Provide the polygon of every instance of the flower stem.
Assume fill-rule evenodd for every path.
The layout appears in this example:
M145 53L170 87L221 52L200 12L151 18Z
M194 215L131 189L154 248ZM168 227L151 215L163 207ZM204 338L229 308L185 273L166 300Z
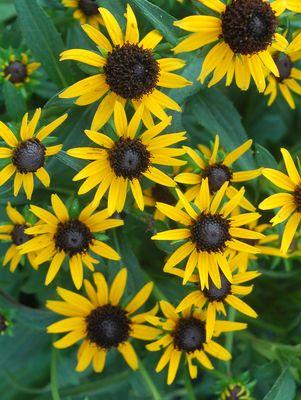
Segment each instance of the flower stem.
M139 370L152 395L152 398L155 400L163 400L163 399L158 390L156 386L148 372L145 368L143 363L139 358Z
M234 339L234 332L229 332L226 336L225 342L225 346L228 351L232 354L233 343ZM229 311L229 315L228 320L231 321L235 321L236 314L236 310L234 308L230 307ZM231 375L231 360L229 360L226 365L228 375Z
M51 387L52 399L55 400L61 400L58 388L57 375L57 351L53 346L52 350L51 359L51 368L50 372L51 376Z

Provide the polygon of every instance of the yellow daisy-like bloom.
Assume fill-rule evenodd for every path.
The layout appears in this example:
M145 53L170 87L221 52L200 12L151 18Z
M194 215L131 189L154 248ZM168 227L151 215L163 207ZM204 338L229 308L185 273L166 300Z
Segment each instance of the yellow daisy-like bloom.
M77 290L82 286L83 278L83 264L94 272L94 265L100 262L92 257L91 251L99 256L112 260L119 260L120 258L117 252L109 246L96 238L97 233L123 225L123 221L119 219L110 219L107 209L100 211L94 213L95 209L90 203L82 210L77 218L71 218L66 207L60 198L55 193L51 197L51 201L54 214L40 207L33 205L30 206L30 211L40 219L40 223L33 227L26 229L24 233L35 235L35 237L19 247L20 254L25 254L38 251L38 255L35 259L35 263L39 265L45 262L51 261L45 281L46 286L52 282L66 258L68 259L72 279Z
M209 288L209 276L217 287L221 288L220 268L228 280L232 284L232 275L227 256L231 250L253 253L259 253L258 249L253 246L243 242L242 239L260 239L265 235L242 227L244 225L259 218L260 214L254 212L231 216L233 209L238 206L244 194L243 188L229 201L222 203L229 182L225 182L213 197L210 196L208 180L207 178L202 181L199 195L192 205L180 191L176 189L178 195L185 210L162 203L157 203L157 208L169 218L184 225L184 228L169 230L155 234L151 239L158 240L186 241L168 258L163 271L168 272L175 266L188 257L185 269L183 284L188 281L197 266L202 288Z
M219 312L225 316L227 315L226 308L230 306L249 317L256 318L257 314L253 309L237 296L244 296L250 294L253 289L253 285L249 286L244 286L240 284L250 281L261 275L261 274L256 271L247 271L242 273L237 269L236 264L230 262L230 266L233 280L231 284L222 272L220 273L221 281L221 287L218 289L209 277L209 287L202 289L201 288L199 277L197 274L192 275L189 281L195 284L197 288L188 294L180 303L176 308L176 312L180 312L193 306L203 309L205 306L207 311L206 322L206 337L208 341L211 338L213 333L216 320L216 316ZM168 272L183 278L184 272L180 269L176 268Z
M42 65L38 62L30 62L28 55L22 52L19 58L16 54L11 54L8 61L3 63L1 66L0 76L9 81L17 87L20 87L29 82L31 75Z
M295 102L291 92L301 95L301 85L296 81L301 80L301 70L295 67L294 63L301 59L301 35L298 35L290 44L286 41L286 47L281 52L277 51L272 52L273 58L277 66L279 73L279 77L275 77L271 72L268 77L269 82L264 94L270 96L268 103L269 107L275 101L278 92L278 88L291 108L295 110Z
M62 4L67 7L75 9L73 16L77 21L78 19L81 25L87 23L96 28L98 28L100 24L104 24L98 10L98 5L96 0L62 0Z
M174 58L164 58L156 60L154 54L154 50L163 37L158 31L153 30L140 41L136 17L128 4L127 6L126 16L127 22L125 35L123 35L121 28L113 15L106 8L98 8L103 20L111 41L98 30L89 25L83 25L82 28L98 48L98 52L76 49L64 51L61 55L61 60L75 60L98 68L98 73L74 84L60 94L60 98L72 98L77 97L76 104L83 106L90 104L102 99L92 122L91 129L97 131L108 121L112 114L115 103L119 100L124 106L129 100L136 110L140 104L144 104L143 119L146 126L150 127L154 124L152 114L162 120L167 118L166 109L181 111L179 105L164 93L157 89L157 87L170 88L181 88L191 84L186 79L172 72L181 68L185 65L184 61Z
M64 301L47 301L47 308L67 318L48 326L47 333L63 333L68 332L64 337L54 342L54 346L59 349L67 348L79 341L83 340L78 352L78 361L76 369L79 372L83 371L92 363L95 372L102 372L104 368L107 354L115 348L119 351L132 370L138 370L138 359L135 351L131 343L130 338L142 340L154 340L159 334L160 330L144 324L147 316L156 314L158 306L147 312L133 315L148 299L151 293L153 285L151 282L145 285L126 306L121 306L120 302L125 290L128 271L124 268L118 272L109 290L105 277L100 273L93 273L94 286L86 279L84 283L87 298L83 296L59 287L56 291Z
M143 104L139 107L129 123L124 109L120 103L116 101L114 112L115 133L117 137L111 138L99 132L86 130L86 135L100 147L90 147L70 149L67 153L72 156L83 159L93 160L72 179L77 180L86 179L79 190L79 194L86 193L99 184L94 200L97 205L108 190L108 207L110 214L123 211L129 185L138 208L144 210L144 201L140 181L143 176L162 185L172 187L176 185L173 179L153 165L174 166L179 166L186 163L176 157L185 153L183 149L168 147L186 139L184 132L159 135L170 123L170 117L147 130L137 137L137 133L143 110Z
M192 185L190 189L188 189L185 195L189 201L194 200L199 193L201 184L204 178L208 178L210 191L212 194L219 190L226 181L230 183L225 194L230 198L237 194L237 190L232 185L232 183L238 183L251 180L261 175L261 168L247 171L233 171L232 164L234 163L251 148L253 141L250 139L229 153L221 156L219 154L219 136L216 135L212 150L203 145L198 145L201 153L201 157L198 152L188 147L183 147L190 158L200 172L185 172L181 173L174 178L176 182L188 185ZM249 211L253 211L256 209L248 200L244 198L241 203L242 207Z
M6 212L8 217L12 223L3 225L0 225L0 241L8 241L12 243L5 255L3 262L3 267L10 263L10 271L14 272L21 261L22 260L22 256L19 251L18 246L30 240L32 236L25 233L25 229L31 226L25 219L21 213L20 213L8 203L6 208ZM28 259L33 268L37 269L36 263L34 262L35 254L28 254Z
M283 189L288 192L277 193L270 196L258 205L260 209L265 210L275 209L280 207L280 209L277 213L271 220L272 225L274 226L288 220L285 227L283 234L281 246L281 251L286 254L293 240L301 221L301 177L290 154L286 149L282 148L281 151L284 161L287 173L287 175L280 171L268 168L264 168L262 173L268 180L281 189Z
M200 309L192 311L190 308L185 310L181 313L177 313L174 307L166 301L161 301L160 305L164 318L160 318L155 316L148 316L147 321L157 327L161 328L161 337L156 341L146 346L149 351L158 351L164 348L164 352L157 365L156 372L161 372L169 363L168 372L167 383L170 384L174 381L180 362L183 353L185 357L188 365L190 375L193 380L197 377L198 368L194 361L198 362L204 367L208 369L213 369L213 366L207 355L208 354L221 360L227 361L231 358L231 354L227 350L212 339L206 340L206 334L207 324L206 317L206 313ZM221 333L245 329L247 325L242 323L226 321L216 321L213 334L214 337L218 337Z
M220 0L197 0L219 15L218 16L196 15L187 17L174 23L178 27L193 33L177 45L174 50L176 54L195 50L211 43L215 43L206 56L203 63L199 79L202 84L213 71L213 76L207 86L211 87L226 77L226 86L230 85L235 77L236 84L242 90L248 90L252 76L259 92L263 92L266 86L265 77L265 69L271 71L275 76L279 77L278 69L270 53L271 48L281 51L285 46L285 39L276 31L278 23L274 8L275 2L271 3L266 0L234 0L226 4Z
M0 186L4 185L15 173L14 184L14 196L18 196L22 184L28 200L31 199L34 187L34 176L36 176L45 187L49 187L50 183L50 177L45 168L46 158L57 154L61 149L63 145L46 146L42 143L51 133L65 121L67 114L65 114L40 129L36 134L36 129L40 119L41 113L41 109L37 108L32 119L28 122L28 113L24 114L19 134L15 135L4 123L0 121L0 136L9 147L0 147L0 158L8 161L5 166L0 172Z
M167 187L159 184L156 184L145 190L143 192L144 196L143 197L145 206L147 206L155 208L155 206L157 202L162 202L166 204L173 205L177 204L176 203L176 198ZM154 219L157 220L162 220L162 221L166 218L164 214L162 213L157 209L155 209L154 215Z

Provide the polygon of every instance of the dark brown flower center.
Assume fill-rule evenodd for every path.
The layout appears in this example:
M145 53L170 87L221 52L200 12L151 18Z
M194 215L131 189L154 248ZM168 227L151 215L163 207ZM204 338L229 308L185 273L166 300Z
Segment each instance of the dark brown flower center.
M98 14L98 5L96 1L97 0L79 0L78 7L86 16L90 16Z
M139 99L145 95L149 94L153 91L157 84L159 76L159 66L153 55L152 50L144 49L136 44L125 43L123 46L116 46L112 51L108 53L107 62L104 67L104 71L106 76L106 83L110 86L111 90L120 96L125 99Z
M279 77L276 77L277 81L281 82L286 79L290 77L293 66L293 64L289 56L283 53L277 52L273 57L274 60L279 72Z
M11 233L12 242L17 246L21 245L26 242L30 240L33 236L25 233L25 229L29 227L25 224L16 224L13 229Z
M151 189L152 197L158 202L162 202L166 204L173 205L176 203L175 197L172 194L168 188L159 184L155 184Z
M10 62L8 66L4 69L4 76L9 76L9 79L13 84L20 83L26 82L25 81L28 76L27 69L26 65L22 64L22 62L18 61L12 61L14 62Z
M211 193L214 193L219 190L226 181L230 182L232 178L232 173L228 167L222 164L215 164L213 165L208 165L202 174L203 179L204 178L208 177L209 188Z
M110 164L116 175L116 176L131 179L140 178L142 173L146 172L150 164L150 154L140 139L131 139L127 138L125 139L121 137L115 144L113 148L109 152L109 158Z
M217 288L210 277L209 276L209 280L208 284L209 288L204 288L203 291L204 294L210 302L219 301L223 301L231 292L231 284L227 279L224 274L220 271L221 287L222 288Z
M121 343L125 342L128 339L130 331L130 326L131 322L127 316L127 312L119 306L115 306L109 304L95 308L86 318L87 338L99 347L103 349L109 349L112 347L117 347Z
M58 250L67 253L71 257L77 254L81 254L87 252L94 238L89 228L85 224L78 220L70 220L67 222L58 224L58 227L54 237L55 241L55 245Z
M205 326L204 322L203 322L198 319L193 317L187 318L180 318L177 323L176 327L172 334L174 338L174 345L176 349L190 353L196 350L201 350L206 340L206 335Z
M230 224L228 220L224 218L219 214L210 214L202 213L199 217L191 227L191 239L195 244L198 251L213 252L220 252L224 251L226 242L232 238L229 232Z
M0 314L0 336L2 333L3 335L6 330L7 328L7 322L5 317L3 316L5 315Z
M301 212L301 185L299 185L294 192L294 198L298 213L299 212Z
M271 45L277 26L277 18L268 1L258 0L234 0L226 6L226 10L222 15L222 36L224 40L230 47L234 53L246 55L254 54L267 49L268 46Z
M13 164L17 167L17 170L21 173L25 174L31 172L36 172L40 168L44 166L45 160L45 155L46 149L44 145L37 139L31 139L19 143L18 147L14 150L12 160Z

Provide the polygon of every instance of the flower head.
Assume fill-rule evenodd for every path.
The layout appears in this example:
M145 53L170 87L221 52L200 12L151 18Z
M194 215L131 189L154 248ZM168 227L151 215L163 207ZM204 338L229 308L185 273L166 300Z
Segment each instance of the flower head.
M99 8L99 12L103 20L109 36L110 40L98 30L89 25L81 26L97 47L97 52L87 50L75 49L64 51L61 55L61 60L75 60L97 68L95 74L76 83L61 93L60 98L73 98L77 97L76 104L85 105L101 100L93 120L91 129L97 131L108 121L111 116L117 101L124 105L129 102L137 109L142 103L144 107L142 118L148 128L154 124L153 115L162 120L168 118L165 109L181 111L179 105L164 93L160 91L158 87L169 88L181 88L191 84L186 79L172 72L181 68L185 65L184 61L174 58L167 58L155 59L154 49L162 39L162 35L156 30L152 31L141 40L135 15L131 7L127 5L126 17L127 22L125 35L114 16L105 8Z
M0 186L4 185L15 173L14 184L14 196L17 196L22 185L28 199L31 199L34 187L34 177L35 175L46 188L50 185L50 178L45 168L47 158L56 154L61 150L62 145L48 146L46 147L43 143L51 133L65 121L67 114L65 114L40 129L36 132L37 126L39 122L42 109L38 108L29 122L28 119L28 112L24 115L21 126L20 131L16 136L9 127L0 121L0 138L2 138L8 147L0 147L0 158L5 160L5 166L0 172Z
M171 117L164 120L138 136L137 132L143 111L143 104L139 107L129 123L124 109L120 103L116 101L114 113L115 137L111 138L101 133L87 130L86 134L98 147L87 147L71 149L67 153L73 157L94 160L75 176L74 180L86 179L79 190L79 194L83 194L98 186L94 200L97 205L108 190L108 207L110 214L123 211L129 185L139 209L144 210L143 195L140 182L143 177L164 186L172 187L176 185L172 178L154 165L167 166L176 166L186 164L175 157L184 154L184 150L169 147L186 139L185 132L159 135L170 123Z
M221 360L227 361L231 358L231 354L227 350L212 339L207 340L206 335L207 324L206 313L199 309L195 310L187 309L181 313L177 313L174 307L166 301L161 301L160 306L164 317L148 316L146 320L161 330L161 334L159 339L152 343L146 346L149 351L159 351L164 349L164 352L159 361L156 368L156 372L161 372L169 363L168 372L167 383L171 384L175 379L182 355L186 358L191 378L195 379L197 376L197 365L193 364L198 361L204 368L213 369L213 365L207 355L208 354ZM245 329L246 324L236 322L222 321L216 321L213 334L213 338L219 336L222 332L226 332Z
M38 206L31 205L30 210L40 219L40 223L33 227L25 230L26 234L36 235L35 237L19 247L20 253L25 254L33 252L39 252L34 262L39 265L50 260L50 265L46 276L45 283L47 285L52 282L66 258L69 262L70 271L74 284L78 290L82 285L83 279L83 265L94 271L94 265L100 262L91 255L94 253L99 256L113 260L120 260L119 254L109 246L96 238L97 233L123 225L123 220L109 218L108 209L100 211L94 213L95 209L90 203L82 210L77 218L71 218L68 211L62 200L54 193L51 197L51 201L54 214Z
M68 332L64 337L54 342L54 346L59 349L67 348L79 341L83 340L78 352L78 363L76 369L79 373L86 369L91 362L95 372L101 372L104 368L107 354L115 349L119 351L130 367L134 370L138 369L138 361L136 353L130 341L131 338L142 340L154 340L161 331L144 324L147 316L154 315L157 311L157 306L149 311L134 315L147 301L151 293L153 284L148 282L134 297L126 306L120 304L125 290L127 277L127 269L120 270L109 288L106 280L100 272L93 274L94 286L87 280L83 281L87 297L75 293L59 287L57 291L63 301L48 301L46 305L50 310L66 317L68 317L47 327L48 333L63 333Z
M62 4L66 7L74 9L73 16L78 21L82 24L89 23L93 28L98 28L99 24L104 24L98 10L97 0L62 0Z

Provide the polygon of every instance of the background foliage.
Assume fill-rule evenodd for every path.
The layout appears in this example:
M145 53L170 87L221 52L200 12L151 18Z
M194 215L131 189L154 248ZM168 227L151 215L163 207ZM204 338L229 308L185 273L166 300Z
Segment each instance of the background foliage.
M291 400L301 398L300 384L301 380L301 276L300 259L280 260L260 258L257 267L262 273L248 302L260 314L257 320L240 317L240 321L248 321L248 331L225 335L226 347L233 351L233 361L227 365L221 362L213 372L202 370L197 380L192 383L183 369L174 385L166 387L164 374L157 375L154 370L158 355L147 353L141 345L140 351L141 371L131 372L120 358L113 355L103 374L98 376L89 371L81 374L74 373L75 349L58 352L52 348L50 335L46 335L45 328L54 318L44 308L45 300L56 296L54 287L64 281L65 287L71 284L67 271L62 272L56 282L48 287L44 286L45 266L35 273L27 264L12 275L8 269L0 268L0 308L9 311L13 323L12 336L0 336L0 400L93 399L105 398L110 399L126 398L135 399L217 399L217 385L228 376L237 377L248 371L250 381L257 381L252 393L256 399L273 400ZM0 114L3 121L17 121L26 109L32 110L38 106L44 106L43 119L57 117L67 110L69 117L60 130L60 143L64 143L65 150L85 143L84 128L89 127L95 106L78 108L69 101L59 100L56 94L85 73L70 63L59 63L58 56L63 49L75 47L88 49L90 45L77 23L58 0L0 0L0 47L29 48L34 59L42 63L42 75L32 94L25 99L15 87L8 82L0 86ZM173 128L187 130L191 144L206 143L218 132L223 145L227 150L237 146L250 137L255 141L254 156L242 157L241 167L251 169L257 166L274 167L278 164L280 147L285 146L297 154L301 144L301 110L299 101L295 111L291 111L280 96L271 108L266 107L266 98L258 94L254 88L245 93L234 87L225 89L222 85L209 90L197 83L192 86L170 94L183 108L183 113L174 115ZM129 294L133 294L149 278L155 282L154 298L178 302L188 290L178 284L178 279L162 273L162 265L168 246L149 240L156 227L151 222L151 215L146 212L142 214L131 210L125 212L125 227L110 234L111 241L122 255L122 264L129 269ZM181 31L172 26L173 20L192 14L195 3L186 0L183 6L175 0L129 0L138 16L139 25L144 33L154 27L161 31L170 45L160 48L167 52L178 40ZM76 205L76 188L70 179L82 164L70 158L63 151L50 163L49 168L52 179L51 191L38 187L32 203L48 205L51 192L56 192ZM196 81L203 55L201 51L190 55L184 55L188 62L183 74L190 80ZM0 218L5 221L5 206L7 201L26 207L27 202L23 195L16 200L12 197L10 187L0 187ZM247 189L254 203L270 191L270 187L261 179ZM110 9L121 23L126 0L100 0L101 5ZM111 268L111 276L122 266L117 263L102 263L98 269L104 271ZM0 262L8 246L0 243ZM90 199L86 195L81 204ZM295 25L301 26L301 18Z

